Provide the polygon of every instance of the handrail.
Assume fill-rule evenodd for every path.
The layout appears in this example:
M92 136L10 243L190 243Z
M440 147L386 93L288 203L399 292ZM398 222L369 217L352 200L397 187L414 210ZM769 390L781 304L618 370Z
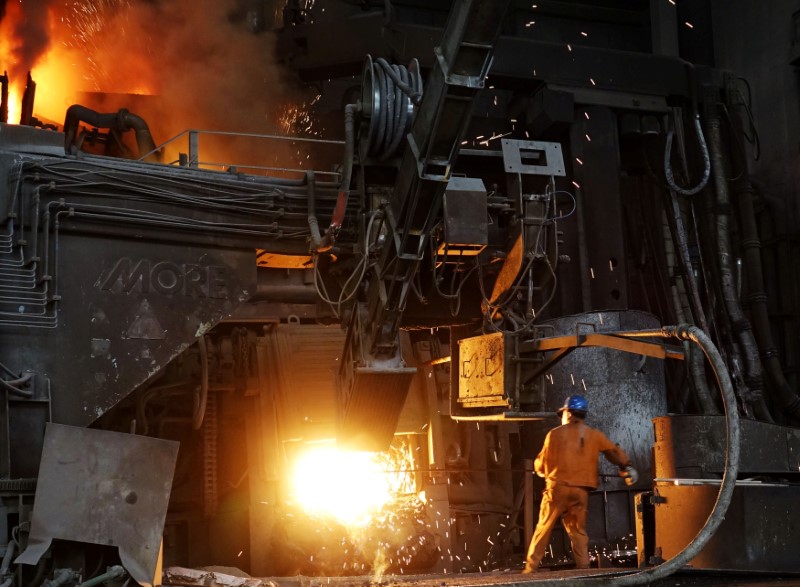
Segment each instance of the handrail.
M213 130L187 129L160 144L152 150L139 157L138 161L143 161L149 156L161 150L165 147L185 137L188 141L188 167L198 167L202 166L244 169L255 169L265 171L285 171L301 173L305 173L308 169L295 169L283 167L272 167L256 165L239 165L232 163L223 163L200 160L200 135L235 137L288 141L304 143L313 143L333 145L344 145L345 141L326 139L318 139L307 137L239 132L231 131ZM338 171L317 171L316 173L323 175L342 175ZM181 160L169 162L169 165L173 165Z

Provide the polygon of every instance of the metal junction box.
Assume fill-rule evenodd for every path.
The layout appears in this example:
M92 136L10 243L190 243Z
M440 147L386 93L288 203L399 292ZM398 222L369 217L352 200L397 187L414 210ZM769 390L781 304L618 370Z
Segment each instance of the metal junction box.
M445 241L440 244L438 252L441 255L462 257L478 255L488 244L487 201L487 192L482 180L478 178L453 177L449 180L444 197L444 227Z

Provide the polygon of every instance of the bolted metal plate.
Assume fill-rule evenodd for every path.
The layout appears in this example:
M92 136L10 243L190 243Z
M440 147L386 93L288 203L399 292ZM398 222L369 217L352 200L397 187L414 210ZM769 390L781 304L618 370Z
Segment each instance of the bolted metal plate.
M51 424L47 426L37 485L30 536L27 549L16 559L17 563L33 565L45 554L53 539L58 539L118 547L122 564L134 580L146 587L161 581L156 575L164 524L179 443L129 434Z
M510 139L502 139L501 142L505 169L507 173L516 173L533 175L556 176L565 176L565 169L561 147L560 143L537 141L525 141Z

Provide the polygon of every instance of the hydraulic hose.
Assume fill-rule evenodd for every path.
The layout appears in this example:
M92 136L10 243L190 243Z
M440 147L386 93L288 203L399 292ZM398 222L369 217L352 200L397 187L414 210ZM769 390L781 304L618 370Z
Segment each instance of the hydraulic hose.
M358 109L357 104L348 104L345 108L345 151L344 155L342 179L340 186L336 205L331 219L331 223L316 252L322 252L330 249L333 245L336 233L341 226L346 211L350 188L354 158L355 132L354 124L355 114Z
M762 351L762 358L767 374L774 388L775 399L785 413L794 418L800 418L800 397L794 392L786 379L780 364L778 352L773 341L767 304L768 298L765 291L761 255L761 245L756 224L753 200L753 186L745 174L736 186L742 242L746 264L750 306L755 334L759 347Z
M673 239L678 242L678 248L680 252L680 261L684 280L676 279L672 288L676 315L680 323L687 323L691 321L685 319L684 304L688 304L690 314L696 314L696 321L704 332L708 332L705 316L701 305L696 282L693 275L681 210L675 193L670 190L669 195L673 208L674 218L664 210L664 244L670 271L674 272L678 264L676 258L677 256L674 245L670 237L674 233ZM719 412L713 400L706 378L702 355L690 346L689 341L684 341L684 345L690 378L701 412L707 415L717 415ZM686 289L691 290L691 298L687 295Z
M76 577L76 572L71 569L65 568L63 569L55 570L55 577L51 580L45 580L42 585L45 587L59 587L73 581Z
M309 249L312 253L318 250L322 241L322 238L319 227L319 223L316 214L316 183L314 171L308 170L306 174L308 201L308 222L311 235Z
M745 379L750 395L746 400L752 405L761 416L771 423L772 419L763 403L763 382L759 351L751 326L742 309L734 282L730 238L730 224L731 204L728 186L726 160L723 153L719 118L711 117L707 122L709 138L709 147L713 161L715 194L716 238L720 285L725 307L731 323L731 328L741 348L744 363Z
M695 186L691 188L683 188L677 185L674 179L672 170L671 157L672 146L674 131L670 130L667 134L664 157L664 169L666 180L671 189L680 194L688 196L694 195L703 189L707 184L709 180L711 168L711 163L708 150L700 121L699 114L695 114L694 119L694 128L702 154L704 163L704 170L703 175L699 183Z
M107 572L81 583L78 587L94 587L110 580L119 578L125 575L126 573L125 569L119 565L115 565L108 568Z
M684 324L673 326L666 326L660 329L617 333L617 335L636 338L660 337L687 340L697 345L702 349L711 365L721 391L726 421L726 454L725 467L719 493L713 508L704 525L692 541L674 557L654 568L617 577L572 577L567 580L539 580L527 582L516 582L501 584L518 587L562 587L566 584L618 587L640 585L646 585L663 578L678 570L694 558L705 546L717 530L724 519L732 498L739 467L740 439L739 419L734 391L724 360L710 338L700 329L694 326Z

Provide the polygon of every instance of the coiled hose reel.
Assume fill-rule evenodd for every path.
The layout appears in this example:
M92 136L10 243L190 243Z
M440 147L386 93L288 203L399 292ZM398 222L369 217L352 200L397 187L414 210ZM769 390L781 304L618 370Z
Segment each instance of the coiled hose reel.
M361 159L372 157L382 161L391 157L397 152L402 140L410 130L415 107L421 101L423 90L422 77L417 59L413 59L408 67L389 63L383 58L372 60L371 56L367 56L363 74L361 99L363 123L359 148Z

